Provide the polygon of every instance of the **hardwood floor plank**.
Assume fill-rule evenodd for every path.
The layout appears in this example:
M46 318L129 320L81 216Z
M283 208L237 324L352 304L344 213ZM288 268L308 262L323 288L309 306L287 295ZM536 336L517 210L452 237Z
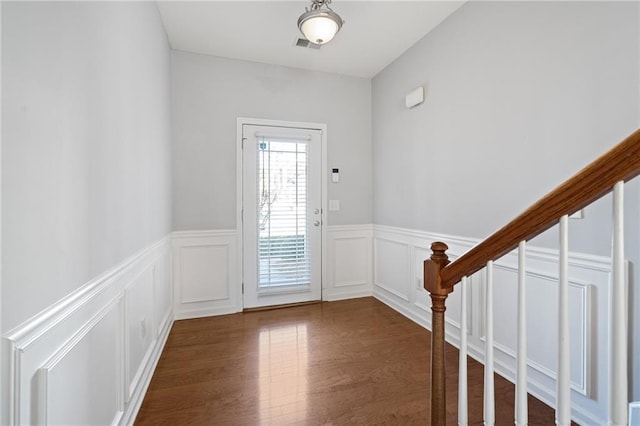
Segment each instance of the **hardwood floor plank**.
M373 298L362 298L342 301L190 320L177 321L174 325L136 420L138 425L426 425L430 417L429 404L429 332ZM482 425L482 365L469 358L469 423ZM447 375L447 423L453 425L457 423L457 350L448 344L446 351ZM497 424L513 425L513 385L496 375ZM554 411L530 395L530 425L554 425Z

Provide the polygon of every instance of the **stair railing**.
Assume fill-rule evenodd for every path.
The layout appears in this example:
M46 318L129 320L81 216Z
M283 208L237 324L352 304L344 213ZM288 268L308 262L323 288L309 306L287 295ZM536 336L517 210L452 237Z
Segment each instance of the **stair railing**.
M524 279L526 274L524 261L527 241L559 223L560 228L558 304L558 369L556 383L556 424L569 426L571 422L571 413L569 355L568 252L568 217L612 191L613 199L612 263L609 377L609 424L627 425L627 417L627 302L624 265L623 193L624 183L640 175L640 129L531 206L522 214L451 263L446 253L447 245L441 241L431 244L432 256L424 262L424 287L430 294L432 302L431 367L431 425L444 425L446 420L445 374L445 303L454 286L461 282L462 292L466 294L467 278L483 268L487 268L487 291L485 351L484 410L484 424L494 425L492 276L494 262L518 247L518 323L517 327L515 424L527 425L527 353ZM458 418L459 424L467 424L466 323L463 319L461 323ZM467 314L463 304L462 315Z

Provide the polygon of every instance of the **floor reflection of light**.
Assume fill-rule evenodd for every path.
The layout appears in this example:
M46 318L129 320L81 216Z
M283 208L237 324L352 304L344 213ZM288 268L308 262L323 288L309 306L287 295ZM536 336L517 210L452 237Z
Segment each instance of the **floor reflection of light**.
M296 324L288 326L269 328L260 331L259 338L259 407L260 423L264 425L276 422L280 419L288 423L295 422L302 422L306 419L307 401L307 387L308 351L307 328L306 324Z

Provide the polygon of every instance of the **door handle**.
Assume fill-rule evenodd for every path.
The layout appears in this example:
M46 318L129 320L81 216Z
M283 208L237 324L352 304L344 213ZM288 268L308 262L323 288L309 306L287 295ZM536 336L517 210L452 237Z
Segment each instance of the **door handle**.
M320 225L320 221L319 220L315 220L313 224L314 226L318 227Z

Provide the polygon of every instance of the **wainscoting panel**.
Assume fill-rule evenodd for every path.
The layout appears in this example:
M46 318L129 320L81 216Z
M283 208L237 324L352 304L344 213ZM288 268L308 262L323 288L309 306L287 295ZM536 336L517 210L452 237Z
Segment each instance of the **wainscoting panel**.
M428 292L424 289L423 276L423 262L431 255L430 244L434 239L429 234L405 229L374 225L374 296L423 326L430 329L431 325L431 302ZM460 316L460 295L454 292L447 300L447 312L445 318L447 339L454 342L459 342ZM468 244L466 239L457 238L448 240L449 248L448 254L452 260L465 251ZM472 296L468 295L468 329L472 331L470 313L473 308L471 302ZM396 253L388 253L389 247L393 247L395 243ZM385 281L392 282L395 287L389 286Z
M425 259L429 258L430 254L430 250L423 244L416 244L414 247L413 272L412 276L415 281L415 285L413 291L414 296L413 299L413 303L415 307L424 313L425 322L427 322L429 329L431 325L430 310L431 303L429 293L424 288L423 267L423 263Z
M611 268L610 259L571 252L569 262L569 272L571 371L573 418L581 424L606 424L606 403L607 382L608 290ZM423 288L423 261L431 255L430 244L435 241L444 241L449 245L448 255L452 261L477 244L477 240L399 228L374 225L373 235L374 253L374 296L424 327L430 329L431 305L429 295ZM551 406L555 405L555 382L557 358L557 290L558 272L557 251L528 246L527 251L527 310L529 346L528 353L529 392ZM494 310L495 366L497 372L510 380L515 381L517 251L507 255L495 263L494 284ZM467 304L469 354L480 362L484 361L484 290L485 270L471 276ZM447 299L446 326L446 339L457 347L460 340L460 292L457 288Z
M389 294L389 296L398 298L405 302L410 302L411 287L410 272L410 266L411 262L410 257L410 246L407 242L386 236L376 236L374 240L374 259L384 259L384 261L376 261L374 268L374 283L377 288Z
M220 244L183 246L177 256L181 259L180 268L180 299L176 301L182 304L222 300L228 300L230 292L229 287L229 243Z
M8 412L8 423L12 425L33 424L131 424L139 408L172 324L170 292L170 238L167 237L131 257L83 286L2 337L3 352L6 356L6 376L8 382L2 408Z
M38 386L38 398L42 405L38 411L38 424L49 425L117 424L121 416L120 389L120 345L118 334L120 317L119 312L121 298L109 305L74 336L39 369Z
M126 362L125 366L127 389L126 400L129 400L142 376L143 367L148 363L148 359L151 355L151 350L156 338L154 319L153 297L147 297L153 295L154 277L153 265L144 270L129 283L125 290L126 304L125 320L126 324Z
M557 319L558 302L557 293L558 275L527 271L527 309L528 337L531 342L545 342L545 345L531 344L528 349L529 367L551 378L555 377L557 366L557 338L558 334ZM569 288L569 297L571 301L569 319L570 323L571 379L573 389L588 397L587 380L587 369L589 353L588 316L590 309L589 284L571 280ZM506 318L517 318L517 269L497 264L494 269L494 315L495 319ZM509 359L515 359L517 336L517 321L495 321L494 335L496 347Z
M323 299L328 301L367 296L372 296L372 225L351 225L349 226L331 226L327 228L327 248L324 253L327 257L326 266L327 273L323 280Z
M173 322L172 299L173 289L171 271L171 250L164 252L154 266L154 303L153 305L155 310L154 315L154 319L157 331L157 338L169 324Z
M183 319L232 313L238 311L237 288L239 284L238 266L242 260L237 258L237 234L235 230L219 230L214 231L182 231L173 233L173 243L174 313L175 319Z

